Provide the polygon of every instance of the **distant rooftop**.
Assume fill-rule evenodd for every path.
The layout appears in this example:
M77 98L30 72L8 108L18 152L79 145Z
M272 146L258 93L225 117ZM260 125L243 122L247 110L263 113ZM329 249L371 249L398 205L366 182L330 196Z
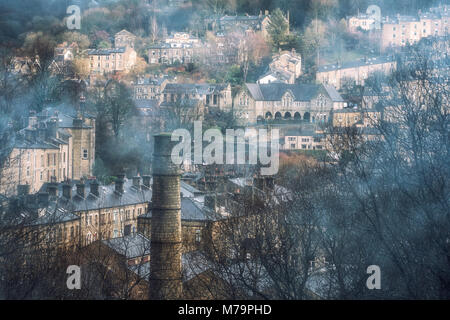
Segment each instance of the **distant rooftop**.
M396 60L391 56L378 56L380 57L367 58L363 58L351 61L340 63L330 64L319 66L318 71L319 72L326 72L330 71L346 69L362 67L362 66L382 64L387 63L393 62Z

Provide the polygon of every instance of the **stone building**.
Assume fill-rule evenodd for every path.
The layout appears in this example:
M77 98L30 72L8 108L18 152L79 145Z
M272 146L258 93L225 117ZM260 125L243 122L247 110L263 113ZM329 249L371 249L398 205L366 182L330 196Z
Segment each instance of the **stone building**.
M211 223L213 223L214 219L211 209L207 207L202 203L191 197L181 197L181 222L182 234L183 252L195 251L201 249L209 235L210 227ZM152 213L151 209L145 214L138 217L138 231L147 237L151 238L151 229Z
M140 77L132 83L133 91L133 96L134 100L160 100L161 94L169 80L167 76L161 76L157 77Z
M28 127L18 132L15 143L12 147L9 156L2 162L0 177L0 192L6 194L15 194L18 185L25 184L29 185L31 194L37 192L45 182L50 182L53 177L58 183L67 179L78 179L92 175L95 153L95 119L87 116L65 114L52 109L47 109L38 114L32 113L28 120Z
M281 83L259 84L253 84L247 83L236 96L234 100L234 112L239 121L244 124L248 124L273 120L302 120L305 122L328 122L331 110L343 109L347 104L333 86L321 84L289 84Z
M273 56L273 60L269 66L269 72L262 76L257 82L260 84L265 84L273 82L281 82L290 84L294 84L296 79L303 73L301 69L302 63L301 56L296 53L295 48L290 51L284 51L277 54Z
M134 48L135 44L136 36L130 32L124 29L115 34L114 39L114 44L116 48L123 47L129 47Z
M306 130L298 129L297 130L291 129L286 132L280 140L280 150L323 150L325 146L325 138L323 134L313 129Z
M147 212L151 198L150 177L144 177L144 183L141 184L141 177L135 177L131 180L125 180L123 175L119 175L114 185L100 185L94 180L90 180L89 184L83 181L73 182L67 181L63 183L57 184L55 192L50 191L51 184L47 184L43 186L41 192L53 193L57 202L58 206L63 208L79 217L81 229L80 238L80 245L85 246L97 240L110 239L136 233L137 231L137 217Z
M198 101L207 108L217 108L222 110L231 108L232 102L231 86L228 84L200 84L178 83L168 83L162 92L161 103L165 105L169 105L183 100L188 101Z
M444 36L448 34L450 25L450 6L446 5L441 6L432 8L427 12L421 12L419 11L417 15L409 16L397 15L394 17L386 17L382 25L381 44L382 51L390 47L399 47L418 42L421 38Z
M11 197L6 201L0 204L3 224L2 236L9 235L14 245L21 246L34 250L45 249L55 249L72 250L78 247L80 238L81 230L80 220L78 216L62 207L58 206L53 197L48 192L43 192L32 194L29 193L30 189L29 185L19 185L17 195ZM54 182L52 186L57 185Z
M74 42L70 44L66 43L68 42L64 42L62 43L57 45L55 49L55 53L54 58L57 64L64 65L73 60L76 55L77 54L78 54L79 49L78 45Z
M166 38L163 42L157 44L151 45L148 50L148 58L149 64L171 64L178 63L185 64L199 61L204 55L205 47L198 38L193 37L187 33L177 32Z
M135 65L137 56L136 51L131 47L127 46L123 47L104 49L91 49L87 51L89 62L89 69L91 73L104 74L116 72L129 72L134 65Z
M191 63L199 60L203 56L204 48L201 44L177 44L161 43L159 44L151 45L148 50L149 64L173 64L177 63L184 64Z
M267 31L270 21L270 15L268 10L265 10L265 12L260 11L259 15L247 15L249 14L238 16L229 16L227 15L219 17L215 17L207 19L206 21L210 30L221 31L226 33L233 32L239 32L243 34L247 33L248 31L259 32L266 38L268 37L268 31ZM289 14L287 14L286 21L289 26Z
M373 127L381 118L382 114L379 110L373 109L344 108L346 109L337 110L333 112L333 117L332 121L334 127L349 127L353 126L362 127Z
M359 30L360 29L366 31L371 31L378 30L381 26L381 18L380 16L380 21L376 21L378 20L373 16L366 14L359 14L356 16L348 17L347 20L347 26L350 32L355 32Z
M379 72L387 75L396 70L396 62L393 56L378 56L380 57L369 58L365 58L347 62L319 66L316 76L316 81L320 83L332 85L339 90L346 85L359 85L364 86L365 80L372 74Z

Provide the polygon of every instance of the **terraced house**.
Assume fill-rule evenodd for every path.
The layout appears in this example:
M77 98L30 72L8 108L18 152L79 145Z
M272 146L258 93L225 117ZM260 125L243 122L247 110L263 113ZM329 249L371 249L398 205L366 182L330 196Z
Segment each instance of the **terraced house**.
M68 179L78 179L92 175L95 153L95 119L89 116L82 117L81 115L65 114L52 109L47 109L38 114L32 113L28 119L28 126L19 132L14 143L10 149L9 155L3 159L2 168L0 175L0 193L7 194L15 194L19 185L28 185L31 193L37 192L45 182L49 182L53 179L58 182Z
M394 17L386 17L382 26L381 45L382 49L384 50L390 47L397 47L404 46L418 42L421 38L444 36L448 34L450 25L450 6L446 5L432 8L427 12L418 12L418 15L408 16L398 15Z
M388 74L392 72L396 69L396 60L391 56L381 56L377 57L360 59L343 63L338 63L319 66L316 76L316 81L320 83L332 85L339 90L346 85L364 85L366 79L371 75L377 72Z

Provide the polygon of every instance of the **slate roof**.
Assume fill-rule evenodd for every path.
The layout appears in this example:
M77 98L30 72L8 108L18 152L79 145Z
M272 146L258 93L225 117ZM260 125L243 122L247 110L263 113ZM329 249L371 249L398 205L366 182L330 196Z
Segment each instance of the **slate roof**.
M161 85L164 81L168 79L168 76L165 76L161 77L146 77L138 79L134 84L135 86L144 85Z
M115 36L120 35L124 35L136 37L135 35L128 31L124 29L120 31L115 34Z
M320 133L315 133L317 132L313 129L307 128L309 129L303 129L297 128L299 129L290 129L285 132L284 137L289 136L296 136L294 137L300 136L304 136L321 137L324 135Z
M214 220L209 210L204 205L197 201L192 198L184 197L181 200L181 221L207 221ZM152 213L150 209L148 212L142 215L137 218L145 218L152 219Z
M76 184L74 181L70 182L72 186L72 198L69 202L66 198L62 197L62 184L58 184L58 189L57 194L59 195L58 202L60 205L73 212L92 210L103 208L109 208L142 203L151 201L152 193L151 189L141 186L141 190L136 190L132 185L132 181L125 178L124 185L124 194L117 194L115 191L115 185L113 184L105 186L103 185L99 185L99 198L89 192L90 188L88 183L85 184L85 198L81 198L77 193ZM45 183L41 188L42 191L46 191L48 183Z
M320 84L291 84L281 83L259 84L246 83L246 86L253 98L258 101L280 101L283 95L289 90L294 95L295 101L310 101L317 96L317 95L322 87L334 102L342 102L344 101L340 95L333 86Z
M118 253L124 256L128 259L150 255L150 239L139 233L138 233L106 240L102 240L103 243Z
M290 80L292 73L279 69L274 69L264 74L259 80L261 80L266 77L268 76L272 76L278 80L275 81L286 81Z
M180 184L181 182L180 187L183 192L183 188L186 192L190 193L195 196L195 195L199 195L204 194L204 192L190 185L184 181L183 182L181 179Z
M168 93L191 94L196 94L203 95L217 93L227 88L228 84L201 84L179 83L170 83L165 86L163 93Z
M126 49L125 47L119 47L117 48L96 49L89 49L88 51L88 55L109 55L113 53L123 53L127 50Z
M62 144L68 144L64 141L59 139L52 139L52 141L46 140L37 139L36 141L29 141L25 139L18 139L20 140L16 140L14 147L20 149L52 149L59 150L59 145Z
M318 70L319 74L321 72L326 72L345 69L356 68L364 66L382 64L395 61L393 57L391 56L380 56L378 57L370 58L364 59L364 58L346 62L342 63L338 63L319 66Z
M30 224L33 225L46 225L58 223L62 223L66 222L80 219L80 217L73 213L67 210L66 208L58 206L56 202L50 202L46 210L45 214L39 217Z
M262 21L266 16L260 15L262 16L243 15L230 16L226 15L218 19L222 22L229 22L248 21Z
M77 111L72 108L60 108L48 107L36 115L39 117L47 118L56 117L58 118L58 126L61 128L74 128L73 120L77 118ZM84 112L83 115L86 118L95 118L94 116L88 113ZM92 127L83 123L83 128L90 128Z

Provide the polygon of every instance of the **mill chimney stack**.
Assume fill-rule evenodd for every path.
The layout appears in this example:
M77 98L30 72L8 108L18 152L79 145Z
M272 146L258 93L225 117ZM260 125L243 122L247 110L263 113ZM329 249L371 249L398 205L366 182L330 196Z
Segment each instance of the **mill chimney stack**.
M182 251L181 230L181 214L180 181L181 172L178 166L171 161L171 152L176 143L171 141L171 134L161 134L155 136L155 147L153 157L153 180L151 238L150 281L150 298L157 300L169 300L181 298L182 289L181 274L181 255Z

